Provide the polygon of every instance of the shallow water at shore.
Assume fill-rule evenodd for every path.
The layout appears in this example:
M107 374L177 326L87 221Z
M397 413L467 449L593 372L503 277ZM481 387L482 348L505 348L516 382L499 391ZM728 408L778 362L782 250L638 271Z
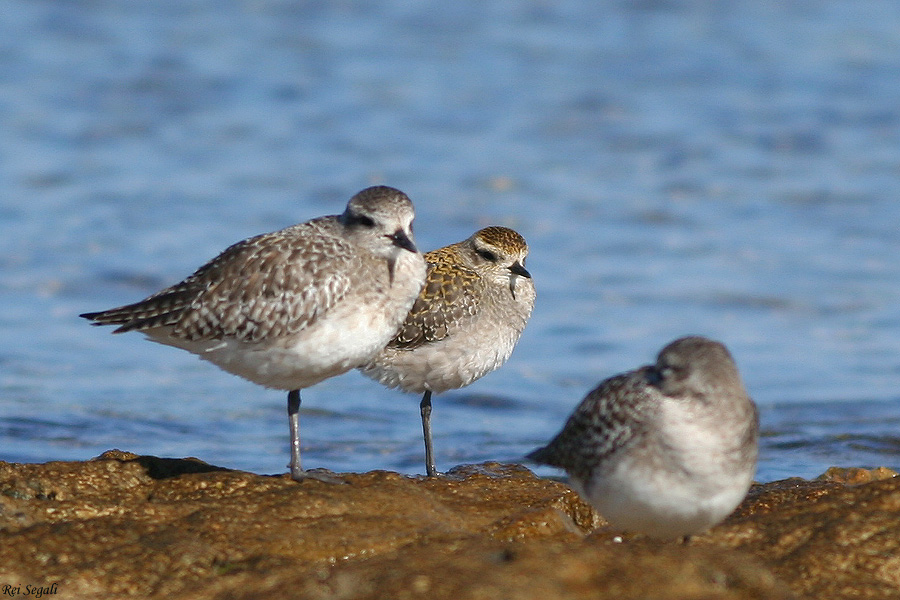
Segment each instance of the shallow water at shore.
M0 460L86 459L112 447L165 456L193 455L216 464L260 472L281 472L287 457L284 393L254 387L176 350L89 327L75 315L137 300L183 277L234 240L342 209L349 195L373 182L398 186L415 200L417 241L424 250L460 240L489 223L514 227L526 237L539 296L534 316L509 364L469 388L436 397L434 422L439 467L488 459L514 460L555 433L576 403L601 379L650 361L666 341L694 332L726 342L763 414L760 479L816 475L832 464L900 467L898 385L900 381L900 170L897 151L900 134L900 8L880 2L636 2L356 3L256 2L251 5L164 1L150 3L18 2L0 25L0 102L6 118L0 137L0 406ZM381 468L421 472L418 401L350 373L304 392L304 455L309 465L356 471Z

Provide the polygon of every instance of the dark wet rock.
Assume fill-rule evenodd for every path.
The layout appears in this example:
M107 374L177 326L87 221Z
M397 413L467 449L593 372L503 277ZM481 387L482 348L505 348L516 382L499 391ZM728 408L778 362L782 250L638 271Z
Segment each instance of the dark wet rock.
M900 598L900 480L885 472L836 471L821 480L789 480L753 487L747 500L726 523L683 546L615 532L565 485L537 478L524 467L494 463L462 466L435 480L380 471L341 475L348 485L327 484L312 480L298 484L285 476L261 476L218 468L194 459L164 459L113 451L88 462L0 465L0 585L47 586L57 582L58 598L264 599L269 598L413 598L444 599L649 598Z

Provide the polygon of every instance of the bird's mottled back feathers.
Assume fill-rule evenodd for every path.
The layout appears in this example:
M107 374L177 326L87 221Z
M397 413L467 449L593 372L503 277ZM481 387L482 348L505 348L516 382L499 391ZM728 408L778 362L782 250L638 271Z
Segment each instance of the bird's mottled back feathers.
M449 246L426 253L425 258L428 268L425 285L401 328L389 346L406 349L412 349L429 342L439 341L447 336L455 325L476 313L479 295L473 284L478 281L479 275L473 270L462 265L457 257L458 249L454 246Z
M528 458L537 462L562 468L583 481L587 480L595 466L607 457L640 438L644 433L645 414L653 410L652 398L647 392L647 380L651 367L644 367L639 369L612 377L603 381L582 400L557 436L545 446L529 454Z
M192 341L207 339L235 338L248 343L295 333L310 325L344 295L351 284L343 269L328 268L333 264L353 260L354 252L347 242L326 233L334 217L325 217L279 231L252 237L232 245L183 281L137 303L85 316L100 324L121 324L116 332L172 327L171 336Z

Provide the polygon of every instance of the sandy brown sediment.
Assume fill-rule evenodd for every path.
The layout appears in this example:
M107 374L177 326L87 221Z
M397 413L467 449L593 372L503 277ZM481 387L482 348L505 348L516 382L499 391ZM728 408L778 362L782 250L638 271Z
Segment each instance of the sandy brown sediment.
M0 588L57 585L58 593L46 598L163 598L170 599L345 598L512 599L583 598L735 598L900 598L900 480L893 471L832 470L817 480L792 479L755 486L744 503L725 523L686 545L615 533L565 485L538 478L521 466L492 463L459 467L445 477L429 479L381 471L344 475L347 485L292 481L286 476L263 476L218 468L193 459L164 459L112 451L92 461L37 464L0 463Z

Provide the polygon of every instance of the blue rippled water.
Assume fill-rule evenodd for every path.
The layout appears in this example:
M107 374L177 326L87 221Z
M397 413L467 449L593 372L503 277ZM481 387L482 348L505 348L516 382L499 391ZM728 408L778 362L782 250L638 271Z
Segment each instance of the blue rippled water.
M666 341L689 332L710 335L729 345L762 412L764 433L759 479L816 475L831 465L900 467L900 192L900 5L879 1L637 1L287 2L11 0L0 24L0 398L0 460L86 459L112 447L167 456L194 456L225 466L269 473L284 471L287 448L283 393L255 387L179 351L91 328L75 315L136 300L181 278L236 239L341 210L349 195L374 182L406 190L417 206L416 239L425 250L453 242L490 223L514 227L526 237L539 297L533 319L508 365L468 388L436 397L434 423L439 467L488 459L513 460L552 436L581 397L602 378L649 361ZM417 398L386 390L354 373L322 383L304 394L304 456L308 465L343 470L422 471Z

